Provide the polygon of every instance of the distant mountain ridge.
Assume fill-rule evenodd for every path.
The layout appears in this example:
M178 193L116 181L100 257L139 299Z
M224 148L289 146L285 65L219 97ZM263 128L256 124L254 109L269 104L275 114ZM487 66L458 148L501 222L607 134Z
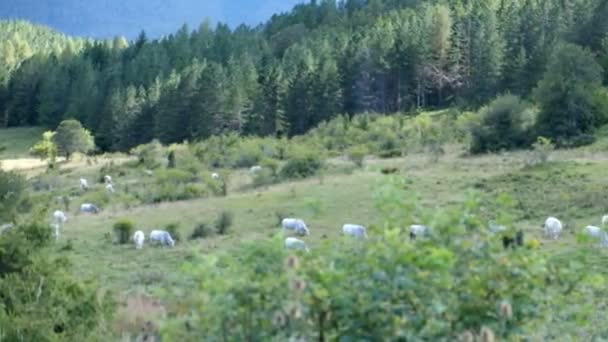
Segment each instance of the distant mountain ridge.
M184 22L195 28L207 18L214 22L223 21L234 27L241 23L256 25L276 13L289 10L294 5L304 0L264 0L260 1L240 0L225 1L217 0L98 0L84 1L80 0L1 0L0 5L0 19L22 19L50 26L69 35L97 38L106 38L121 35L133 40L141 30L145 30L149 37L158 37L175 32Z

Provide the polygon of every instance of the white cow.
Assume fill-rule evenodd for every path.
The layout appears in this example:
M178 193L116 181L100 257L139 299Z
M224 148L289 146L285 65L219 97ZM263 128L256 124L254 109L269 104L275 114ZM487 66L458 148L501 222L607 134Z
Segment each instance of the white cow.
M311 234L305 223L302 219L288 218L286 218L282 220L282 228L288 231L293 231L297 234L303 236Z
M175 245L175 241L172 238L169 232L165 231L157 230L153 230L150 234L148 239L152 242L159 243L162 245L169 246L173 247Z
M153 176L154 174L155 173L151 170L148 169L144 170L144 173L148 176Z
M493 222L490 222L489 225L489 229L491 233L495 234L503 232L507 230L507 227L503 225L499 225Z
M544 225L543 226L545 234L549 236L551 238L555 240L559 238L559 236L563 229L563 226L561 222L557 218L553 217L548 217L550 218L547 218Z
M11 223L8 223L0 225L0 234L10 230L15 226Z
M596 226L588 226L584 228L584 231L590 236L594 238L600 239L603 238L604 234L601 228L600 228Z
M410 228L410 238L413 239L426 235L428 231L428 227L423 225L419 225L415 224L417 225L411 225Z
M211 179L218 180L220 179L220 175L217 173L212 173L211 177L213 178Z
M113 184L112 177L109 175L105 175L104 178L104 182L107 184Z
M289 237L285 239L285 248L295 250L305 250L306 252L310 252L310 251L305 242L296 238L290 237Z
M602 218L602 225L604 226L608 225L608 215L604 215Z
M67 221L67 217L65 213L61 211L57 210L58 211L55 211L53 215L54 221L54 223L59 224L60 226L66 223Z
M257 174L258 172L262 171L262 167L258 165L254 166L253 165L250 169L250 173L253 175Z
M80 189L84 191L88 190L89 189L89 185L87 180L83 178L80 178Z
M98 214L100 211L98 207L93 204L87 203L83 204L82 204L80 208L80 211L86 213L91 213Z
M108 183L107 185L106 183L106 191L109 193L113 193L111 194L115 193L115 191L114 187L112 183Z
M132 238L133 242L134 241L136 249L142 249L144 244L145 239L145 235L143 231L136 231Z
M366 229L364 226L352 224L344 224L342 228L343 234L358 238L368 238L367 234Z

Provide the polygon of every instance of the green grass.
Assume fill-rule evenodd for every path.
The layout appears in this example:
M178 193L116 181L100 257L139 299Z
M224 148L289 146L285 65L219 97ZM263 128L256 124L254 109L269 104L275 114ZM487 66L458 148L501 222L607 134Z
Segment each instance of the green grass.
M38 141L40 140L44 129L39 127L26 127L24 128L16 128L0 129L0 159L6 159L25 158L29 157L28 153L30 148Z
M406 195L420 195L420 204L430 212L452 208L463 202L469 189L481 195L483 218L494 219L497 212L496 199L503 193L513 196L515 226L524 230L527 238L539 238L548 253L561 253L574 247L576 232L589 224L599 225L601 216L608 212L608 175L604 171L608 165L608 159L596 156L587 160L571 151L554 153L553 162L541 166L525 167L525 152L465 158L451 152L435 164L426 156L414 155L401 159L369 160L363 169L343 174L333 174L291 183L284 183L256 190L238 190L251 181L245 170L232 175L232 181L236 186L231 189L229 196L154 205L125 209L123 205L111 204L99 216L71 215L58 245L58 251L71 239L73 249L59 252L69 257L74 265L74 274L83 279L95 279L103 287L112 289L123 298L139 293L153 294L165 300L164 305L171 309L171 295L160 290L187 291L194 279L186 278L180 268L186 261L208 257L220 251L228 251L238 256L240 244L273 238L280 230L276 214L305 218L312 235L305 238L314 252L315 246L325 240L341 238L341 226L345 223L363 224L371 228L370 237L383 221L375 205L375 190L388 178L379 172L384 166L398 167L402 172L397 176L407 180ZM115 245L108 238L114 223L123 217L135 222L136 229L147 233L171 223L178 223L183 240L172 249L145 245L144 250L137 250L131 245ZM206 239L191 241L186 239L199 223L212 224L221 212L226 210L234 214L234 221L229 234L225 236L214 235ZM77 177L83 175L94 179L99 173L94 165L87 168L69 170L58 175L56 194L75 190ZM547 216L556 216L567 224L564 237L557 242L544 239L541 226ZM130 171L123 177L114 177L119 192L127 182L130 187L146 187L141 173ZM72 201L72 211L76 210L82 199L77 198ZM606 251L600 250L597 255L606 255Z

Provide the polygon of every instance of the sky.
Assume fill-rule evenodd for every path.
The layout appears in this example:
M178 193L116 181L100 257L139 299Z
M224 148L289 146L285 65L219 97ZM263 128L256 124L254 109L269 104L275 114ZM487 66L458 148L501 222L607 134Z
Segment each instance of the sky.
M270 18L273 14L288 11L296 4L306 0L139 0L0 0L0 19L24 19L40 24L44 24L67 34L95 38L107 38L122 35L133 40L141 30L145 30L149 37L155 38L175 32L186 22L193 29L206 19L211 19L215 24L219 21L227 23L233 28L242 23L256 25Z

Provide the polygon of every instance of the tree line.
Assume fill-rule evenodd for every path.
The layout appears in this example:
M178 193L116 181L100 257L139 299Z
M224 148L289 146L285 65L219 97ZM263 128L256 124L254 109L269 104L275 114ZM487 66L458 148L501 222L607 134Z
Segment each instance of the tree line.
M194 31L185 25L174 34L158 39L149 39L143 31L133 43L122 38L106 41L84 42L81 48L54 49L42 47L35 54L10 68L0 65L9 74L0 85L0 122L6 126L41 125L54 128L64 119L76 119L94 134L97 146L103 151L124 150L157 139L164 143L203 139L216 134L235 132L245 135L277 136L302 134L319 123L344 113L351 115L366 112L388 113L456 105L477 108L504 92L529 98L545 75L548 64L561 67L552 57L564 41L580 46L597 66L587 78L606 84L608 80L608 4L601 0L437 0L433 1L361 0L312 0L257 27L240 26L232 31L227 25L204 22ZM543 89L559 95L558 88L554 93L546 81ZM585 84L573 90L585 91Z

